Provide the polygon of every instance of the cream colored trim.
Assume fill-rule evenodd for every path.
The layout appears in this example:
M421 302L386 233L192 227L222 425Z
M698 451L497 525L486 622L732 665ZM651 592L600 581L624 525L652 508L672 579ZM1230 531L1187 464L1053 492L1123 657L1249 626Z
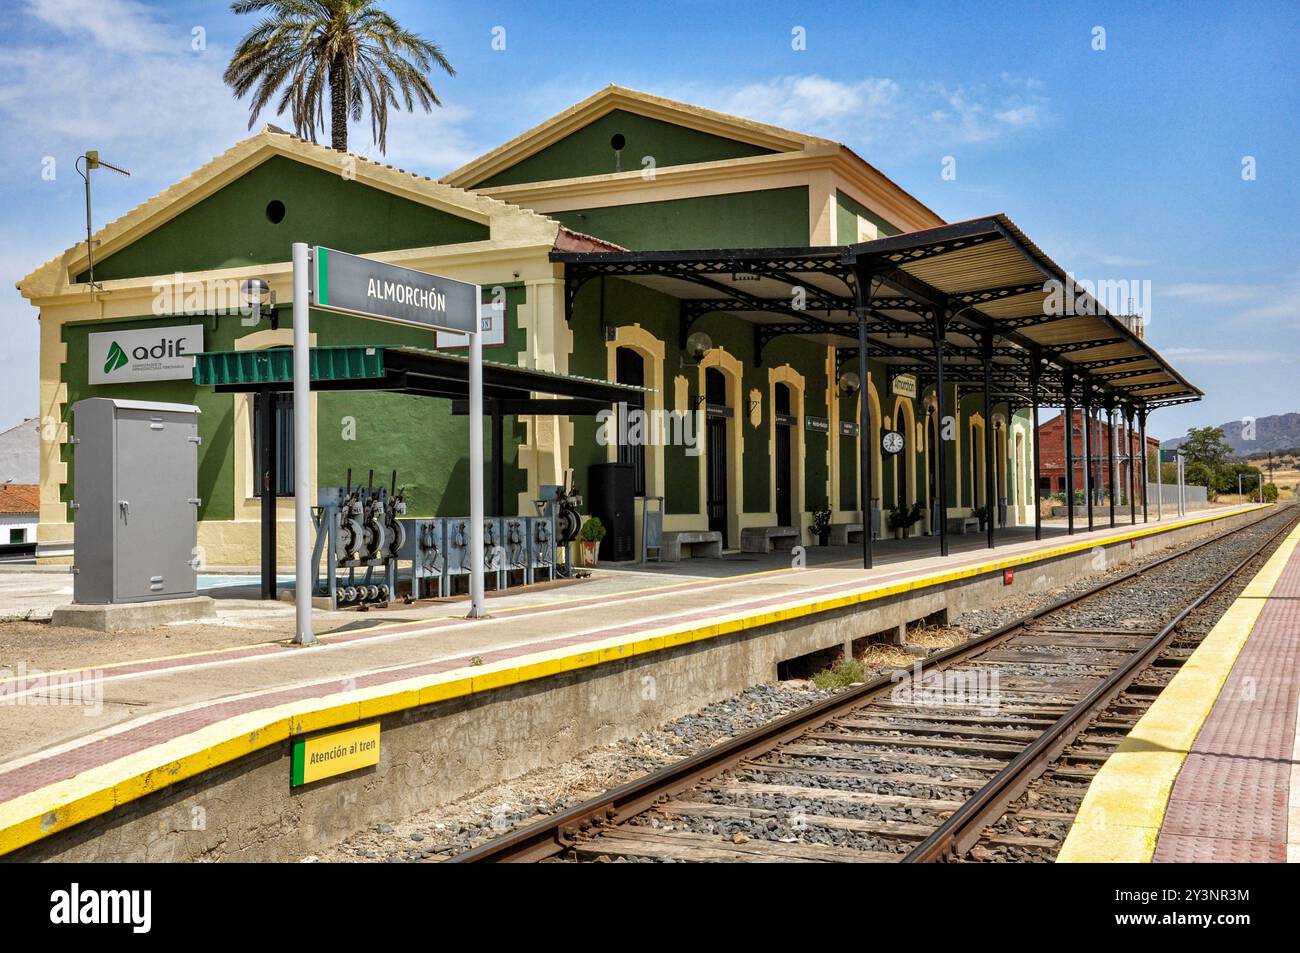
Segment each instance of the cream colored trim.
M792 429L791 452L791 518L795 527L799 529L801 543L805 539L804 530L812 523L806 511L805 477L806 473L806 444L804 426L806 378L788 364L768 369L768 400L773 412L769 414L768 440L769 452L769 493L771 526L776 524L776 437L775 388L778 383L784 384L791 389L791 415L796 419Z
M644 361L646 386L653 388L652 392L645 394L645 408L651 420L661 419L664 408L664 375L666 344L638 324L615 327L615 339L606 343L607 355L607 380L617 381L617 349L626 348L638 353ZM646 468L646 497L665 497L665 445L658 439L647 439L644 449ZM638 498L635 504L635 546L638 554L642 551L642 527L645 504L644 498ZM612 443L607 446L607 460L614 463L617 459L617 445ZM651 438L651 424L647 422L646 438Z
M698 394L706 395L705 377L708 368L717 368L726 378L727 400L734 413L726 422L728 454L727 466L728 486L728 545L739 549L741 525L740 514L743 509L743 464L744 434L743 367L741 362L721 347L715 347L706 352L698 367ZM699 513L703 526L707 526L707 472L708 466L707 413L703 400L698 411L697 423L702 452L698 459Z
M295 138L268 126L252 137L243 140L190 175L99 230L95 235L97 257L107 257L212 195L252 169L276 155L285 156L326 171L336 172L360 183L491 227L491 240L460 247L491 246L498 243L552 245L558 232L558 224L533 212L359 157ZM71 291L86 296L89 290L69 280L86 268L86 243L80 242L36 269L17 284L23 295L33 301Z
M965 428L960 428L967 432L978 431L977 435L971 436L974 443L970 448L967 464L971 471L971 488L972 492L969 507L973 509L980 505L980 501L989 499L986 490L986 473L984 463L984 417L978 412L971 412Z
M904 450L893 458L895 492L897 494L900 478L900 469L903 454L909 455L905 498L911 505L921 501L921 495L918 491L918 469L924 465L923 442L918 443L916 415L912 400L901 396L896 396L892 412L894 428L904 435ZM914 536L923 530L923 524L916 524L911 531Z
M800 149L812 143L828 143L826 140L611 84L571 107L537 125L443 177L442 181L459 187L468 188L509 168L600 118L618 109L704 132L780 151Z

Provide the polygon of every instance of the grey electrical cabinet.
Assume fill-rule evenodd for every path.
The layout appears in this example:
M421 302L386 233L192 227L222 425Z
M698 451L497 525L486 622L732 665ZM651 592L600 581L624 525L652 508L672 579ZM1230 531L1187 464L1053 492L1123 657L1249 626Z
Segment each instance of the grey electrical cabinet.
M187 405L91 397L73 404L74 482L74 604L124 603L187 597L196 595L197 531L198 407Z

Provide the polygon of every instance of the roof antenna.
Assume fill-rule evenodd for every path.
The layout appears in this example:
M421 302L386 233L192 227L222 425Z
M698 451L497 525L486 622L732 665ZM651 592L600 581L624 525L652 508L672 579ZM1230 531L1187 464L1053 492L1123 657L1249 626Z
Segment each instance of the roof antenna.
M75 164L78 173L85 181L85 200L89 286L93 300L97 300L97 291L103 289L94 281L93 268L94 263L93 250L94 242L92 236L92 214L90 171L97 168L103 167L129 177L131 172L100 159L98 150L89 150L78 157ZM79 164L84 161L85 165L84 172Z

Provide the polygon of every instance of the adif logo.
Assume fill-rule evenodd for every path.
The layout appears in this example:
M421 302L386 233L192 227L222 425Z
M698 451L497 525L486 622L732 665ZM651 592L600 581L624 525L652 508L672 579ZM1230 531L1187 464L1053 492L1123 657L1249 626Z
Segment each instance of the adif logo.
M108 374L124 366L128 363L128 357L118 342L114 341L111 345L107 354L104 366L104 373Z
M139 934L148 933L151 928L151 890L81 890L78 883L73 882L69 890L56 890L51 895L50 921L54 924L76 925L81 924L131 924L133 932Z

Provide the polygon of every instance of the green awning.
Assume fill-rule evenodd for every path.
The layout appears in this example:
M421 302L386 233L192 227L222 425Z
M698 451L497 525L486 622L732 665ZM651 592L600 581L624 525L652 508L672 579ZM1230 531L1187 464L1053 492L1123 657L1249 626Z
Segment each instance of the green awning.
M455 400L468 399L468 355L411 347L365 345L310 348L312 390L378 390ZM586 414L618 402L641 406L649 388L493 362L483 362L483 397L510 405L506 413ZM276 348L264 350L205 352L195 355L194 380L197 385L215 387L219 392L290 391L293 380L292 348ZM565 401L534 399L540 393Z

